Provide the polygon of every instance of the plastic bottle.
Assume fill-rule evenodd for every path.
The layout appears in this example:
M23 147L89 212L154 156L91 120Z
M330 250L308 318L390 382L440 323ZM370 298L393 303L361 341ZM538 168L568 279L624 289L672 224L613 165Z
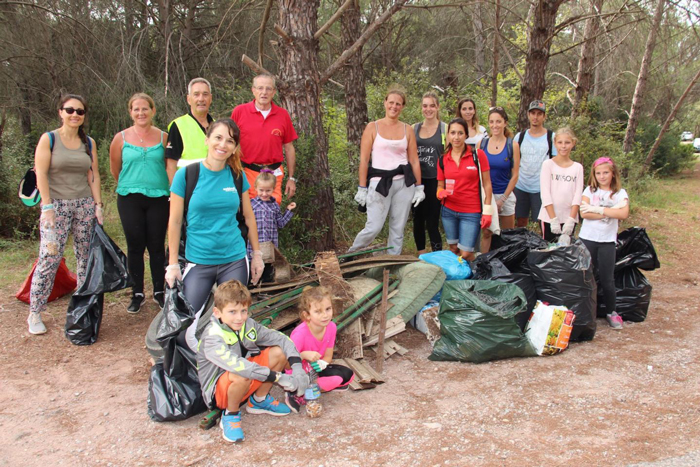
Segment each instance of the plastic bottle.
M306 410L306 414L311 418L316 418L320 416L323 410L323 406L320 400L321 392L316 380L317 380L317 375L313 368L310 372L310 386L305 390Z
M48 254L53 256L58 255L59 251L57 233L55 227L46 226L42 233L44 237L46 248Z
M569 235L565 234L561 234L558 239L557 246L569 246L571 243L571 238Z

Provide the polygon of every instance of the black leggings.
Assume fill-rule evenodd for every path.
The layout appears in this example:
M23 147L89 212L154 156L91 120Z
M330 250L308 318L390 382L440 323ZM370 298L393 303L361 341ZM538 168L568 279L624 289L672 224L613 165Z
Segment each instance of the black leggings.
M164 288L165 264L165 239L169 216L169 204L167 196L152 198L139 193L135 193L124 196L118 195L117 206L127 243L127 255L129 272L134 282L133 293L144 293L144 252L147 247L149 255L151 275L154 292L162 292Z
M440 220L441 202L436 198L437 186L437 179L423 179L422 181L426 198L416 207L412 208L413 216L413 232L417 251L426 249L426 238L425 231L427 226L432 251L437 251L442 250L442 238L439 230Z
M329 364L322 372L318 373L318 383L320 388L324 391L330 391L336 388L345 386L351 382L354 376L354 374L352 370L344 366L335 364Z
M603 299L605 306L606 313L609 314L616 310L616 292L614 278L614 272L616 256L616 242L597 242L584 239L581 239L591 254L593 265L603 290Z

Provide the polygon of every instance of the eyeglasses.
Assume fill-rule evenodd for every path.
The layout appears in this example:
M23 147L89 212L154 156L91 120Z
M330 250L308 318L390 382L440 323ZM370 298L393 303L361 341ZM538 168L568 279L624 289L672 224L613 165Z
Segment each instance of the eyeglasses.
M70 107L65 107L60 110L64 110L67 114L71 115L75 113L79 116L84 116L87 112L83 109L77 109Z
M268 91L266 92L271 92L275 90L273 87L258 86L254 88L259 92Z

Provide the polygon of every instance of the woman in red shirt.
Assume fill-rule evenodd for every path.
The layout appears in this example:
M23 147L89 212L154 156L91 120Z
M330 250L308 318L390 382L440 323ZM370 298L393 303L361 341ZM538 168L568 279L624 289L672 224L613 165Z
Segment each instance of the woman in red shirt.
M455 118L449 122L447 132L447 149L438 166L438 185L437 196L443 203L441 215L444 229L450 250L470 261L475 258L474 248L480 229L488 228L491 224L492 210L491 200L492 192L488 159L484 151L479 148L475 159L472 147L465 144L468 134L468 124L463 118Z

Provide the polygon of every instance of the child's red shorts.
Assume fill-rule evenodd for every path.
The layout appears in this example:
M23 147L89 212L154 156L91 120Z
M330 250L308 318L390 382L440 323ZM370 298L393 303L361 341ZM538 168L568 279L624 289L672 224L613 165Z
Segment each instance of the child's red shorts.
M227 392L231 382L229 376L229 372L226 372L219 377L216 386L215 397L216 405L221 409L227 409L228 405L228 399ZM259 355L247 358L247 360L255 363L261 366L269 367L269 353L270 349L269 347L261 351ZM242 400L249 398L264 382L256 380L251 380L250 386L248 391L245 395Z

